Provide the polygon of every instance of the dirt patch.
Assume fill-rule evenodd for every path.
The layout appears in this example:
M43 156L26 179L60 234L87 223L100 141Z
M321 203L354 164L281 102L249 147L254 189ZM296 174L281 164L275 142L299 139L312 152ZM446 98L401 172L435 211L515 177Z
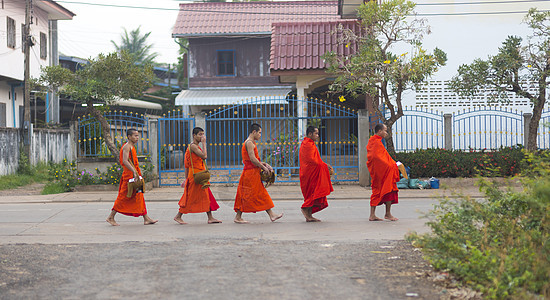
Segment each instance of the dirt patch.
M40 195L45 185L45 183L34 183L32 184L20 187L15 189L1 190L0 193L4 196L15 196L36 195Z

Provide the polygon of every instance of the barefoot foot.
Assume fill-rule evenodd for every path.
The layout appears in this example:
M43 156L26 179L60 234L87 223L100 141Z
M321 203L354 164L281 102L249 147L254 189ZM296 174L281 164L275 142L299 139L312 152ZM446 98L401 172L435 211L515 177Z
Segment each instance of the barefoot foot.
M270 216L271 221L274 222L279 219L283 217L283 213L282 213L279 215Z
M158 222L158 220L154 220L150 218L144 220L144 225L150 225L154 224Z
M208 222L208 224L213 224L222 223L222 221L215 219L209 219Z
M175 220L178 224L183 225L188 224L188 223L182 220L181 217L174 217L174 222Z
M234 222L238 224L248 224L249 222L243 219L234 219Z
M370 217L369 220L370 221L382 221L384 220L375 216L374 217Z
M305 220L307 221L305 222L321 222L321 220L316 218L310 218Z
M109 218L105 220L107 221L107 222L113 226L121 226L113 219L115 218Z
M386 215L384 218L390 221L396 221L399 219L391 215Z

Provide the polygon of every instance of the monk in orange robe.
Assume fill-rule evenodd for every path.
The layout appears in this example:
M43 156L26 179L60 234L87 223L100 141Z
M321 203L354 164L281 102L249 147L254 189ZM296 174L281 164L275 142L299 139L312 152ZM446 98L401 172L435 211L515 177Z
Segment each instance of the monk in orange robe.
M182 214L193 213L199 213L206 212L208 219L208 224L223 223L219 220L213 218L212 211L218 210L219 206L209 188L202 189L202 186L194 181L193 173L197 173L206 169L204 162L207 157L206 138L204 130L199 127L195 127L192 133L193 141L187 149L184 160L184 164L186 171L186 180L184 186L185 190L178 204L180 207L178 212L174 219L178 224L188 224L182 220ZM202 144L202 148L198 145Z
M371 183L372 193L370 203L371 209L369 221L383 221L375 215L375 210L378 205L386 204L386 208L385 219L392 221L399 220L391 214L391 204L398 204L398 189L396 184L400 179L399 170L397 164L391 157L382 143L382 139L387 136L387 127L383 124L377 124L375 127L375 134L369 140L367 146L367 165L371 178Z
M301 144L299 153L300 165L300 174L299 172L301 190L304 197L304 201L301 210L307 222L320 222L321 220L314 217L312 214L322 210L328 206L327 196L334 190L330 179L331 167L320 159L321 157L315 143L319 138L319 129L313 126L309 126L306 131L306 136Z
M135 129L128 129L127 134L128 142L124 144L120 151L120 163L123 167L123 171L119 185L119 193L109 216L106 221L114 226L119 226L119 225L114 218L117 212L125 215L137 217L143 216L145 226L146 225L155 224L159 220L154 220L148 217L143 192L137 191L133 191L132 196L127 198L128 190L128 181L133 178L135 183L136 182L143 180L137 157L137 153L135 149L135 145L139 139L139 132Z
M241 151L244 165L243 171L240 178L234 205L234 209L236 212L236 216L233 222L241 224L250 223L242 218L242 213L266 211L272 222L281 218L283 214L277 215L271 210L274 206L273 202L266 189L262 183L260 174L261 170L268 172L274 172L273 168L268 164L260 161L260 159L255 141L260 140L262 130L259 124L255 123L251 125L249 136L244 143Z

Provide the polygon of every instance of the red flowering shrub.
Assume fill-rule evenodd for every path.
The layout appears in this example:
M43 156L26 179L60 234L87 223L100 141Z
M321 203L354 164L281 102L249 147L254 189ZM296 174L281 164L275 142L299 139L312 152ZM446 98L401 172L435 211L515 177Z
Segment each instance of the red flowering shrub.
M410 168L410 177L415 178L440 177L473 177L477 175L488 177L509 177L520 173L521 162L524 158L523 147L519 145L514 147L503 147L497 150L491 151L484 150L480 151L466 151L456 150L434 149L417 150L413 152L396 153L395 161L400 161L406 166Z

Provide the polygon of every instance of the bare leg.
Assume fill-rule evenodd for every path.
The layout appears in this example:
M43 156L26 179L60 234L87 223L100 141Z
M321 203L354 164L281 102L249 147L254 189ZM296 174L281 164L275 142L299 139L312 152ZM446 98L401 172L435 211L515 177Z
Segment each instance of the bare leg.
M375 215L376 206L371 206L370 217L369 216L369 221L383 221L383 219L379 218Z
M319 222L322 220L313 217L312 214L312 209L311 207L307 207L305 208L301 208L302 213L306 219L306 222Z
M177 215L174 218L174 222L175 220L178 224L185 225L183 224L188 224L188 223L183 221L182 217L182 213L178 211Z
M391 201L386 201L388 202L385 202L386 207L386 211L385 216L384 218L391 221L396 221L399 219L395 217L391 214L391 205L392 205Z
M278 215L277 215L270 209L266 210L266 211L270 218L272 222L274 222L282 217L283 215L282 213Z
M246 224L250 222L244 220L243 218L242 220L242 211L237 210L235 219L234 220L235 223L242 224Z
M113 226L120 226L115 220L114 218L117 212L115 210L111 210L111 213L110 214L106 220L107 222Z
M143 217L144 221L144 225L150 225L154 224L158 222L158 220L154 220L149 217L148 215L144 215Z
M210 211L206 213L208 217L208 224L211 224L222 223L222 221L216 219L212 216L212 212Z

